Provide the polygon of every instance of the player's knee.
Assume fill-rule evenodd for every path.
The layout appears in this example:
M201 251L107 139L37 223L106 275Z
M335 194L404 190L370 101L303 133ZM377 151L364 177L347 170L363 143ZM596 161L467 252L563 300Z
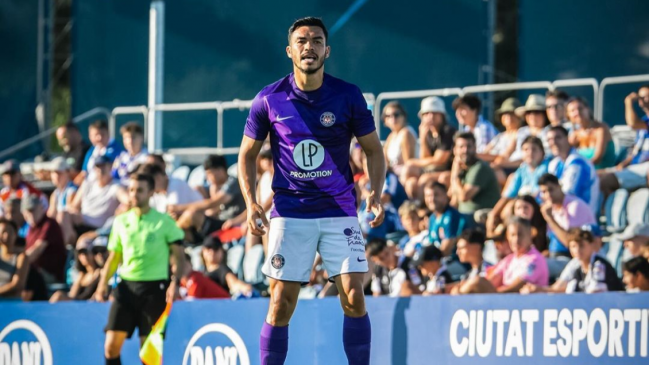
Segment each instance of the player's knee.
M269 315L270 323L268 324L274 325L277 323L283 323L289 320L292 310L291 310L294 305L289 297L279 295L274 295L271 299L271 309Z
M108 359L112 359L116 358L120 356L121 349L119 345L113 342L106 341L105 345L105 349L104 347L105 353L105 357Z
M353 316L361 316L365 314L364 294L362 290L351 289L346 293L344 294L343 303L344 308L346 313Z

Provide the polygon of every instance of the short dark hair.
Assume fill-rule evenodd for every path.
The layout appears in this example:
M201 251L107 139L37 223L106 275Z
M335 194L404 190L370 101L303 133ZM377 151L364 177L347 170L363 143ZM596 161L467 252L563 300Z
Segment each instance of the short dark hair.
M137 134L143 136L144 131L143 130L142 126L141 126L136 122L128 122L120 128L120 134L128 133L133 134Z
M482 104L481 100L476 95L472 94L466 94L462 96L459 96L453 100L452 105L453 109L456 110L463 104L469 107L470 109L480 111Z
M98 120L96 120L89 125L89 129L96 129L101 130L108 131L108 123L106 120L100 119Z
M568 137L569 133L568 132L564 127L560 125L555 125L557 126L551 126L548 130L548 132L552 131L561 133L566 137Z
M443 184L438 181L436 181L432 180L434 181L429 181L424 185L424 189L433 189L437 188L447 192L448 190L447 186Z
M460 235L457 240L462 239L471 244L479 244L483 249L486 239L486 235L484 231L478 227L473 228L469 228L464 230Z
M0 225L6 225L12 228L15 234L16 233L18 232L18 228L15 222L14 222L3 217L4 218L0 218Z
M559 89L554 89L556 90L548 90L546 93L546 98L553 97L565 102L570 98L568 94L568 93L563 90Z
M371 238L366 245L366 251L369 255L370 257L374 257L380 254L387 246L387 242L385 239L379 238Z
M521 145L522 146L529 143L535 145L544 153L545 153L544 148L542 141L537 137L532 135L528 135L523 141Z
M73 130L78 132L80 131L77 125L72 121L69 121L64 124L60 126L60 128L64 128L67 130Z
M315 26L320 27L323 31L325 38L325 45L328 41L328 31L321 18L315 17L306 17L295 20L288 30L288 41L290 45L292 35L298 27L307 26Z
M546 186L551 183L557 185L561 186L560 185L559 179L555 175L548 173L546 173L541 176L538 180L538 185L541 186Z
M463 132L460 131L455 133L453 140L454 142L458 140L459 139L469 140L473 142L474 145L476 145L476 140L475 135L471 132L469 131Z
M153 190L155 185L153 176L149 174L145 174L140 172L137 172L137 173L130 175L130 179L137 181L146 182L150 190Z
M162 164L160 165L166 166L166 162L162 154L158 154L152 153L147 156L151 157L157 163Z
M645 88L649 89L649 84L645 84L641 86L637 89L639 90Z
M227 170L228 166L227 162L224 156L218 155L209 155L206 159L203 164L203 166L205 170L222 168L226 170Z
M159 175L166 175L165 171L158 165L149 163L150 164L144 164L139 166L136 172L137 173L154 176Z
M592 243L596 240L595 239L593 233L589 231L581 229L582 228L572 228L568 230L568 238L567 236L568 243L573 241L578 242L582 242L584 241Z
M642 256L638 256L631 259L627 261L623 264L623 270L632 273L630 274L635 274L639 273L643 276L649 281L649 262L646 258Z

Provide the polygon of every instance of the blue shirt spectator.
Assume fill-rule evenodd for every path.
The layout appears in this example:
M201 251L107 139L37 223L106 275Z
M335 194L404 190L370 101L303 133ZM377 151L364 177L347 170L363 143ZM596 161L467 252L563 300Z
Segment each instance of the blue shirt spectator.
M531 166L526 163L522 163L518 169L513 173L509 183L503 192L502 196L512 200L519 195L530 195L535 197L539 194L538 178L548 172L548 166L549 162L547 159L542 161L540 165L533 169Z
M390 204L393 209L397 211L403 202L407 199L407 195L404 187L399 181L398 177L392 172L389 172L386 174L386 178L382 193L382 196L388 195L390 199Z
M599 195L599 181L594 167L590 161L577 153L576 149L571 149L568 157L564 160L559 156L555 157L550 163L548 167L548 172L558 177L564 193L577 196L588 204L593 211L598 211L597 206Z

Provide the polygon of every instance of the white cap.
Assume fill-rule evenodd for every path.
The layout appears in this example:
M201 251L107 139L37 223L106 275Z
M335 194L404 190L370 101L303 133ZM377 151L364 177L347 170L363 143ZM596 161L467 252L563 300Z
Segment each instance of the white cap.
M649 224L641 223L634 223L626 227L626 229L621 233L614 236L618 239L624 241L629 240L638 236L649 237Z
M434 112L446 114L446 110L444 102L442 99L436 96L426 97L426 98L422 99L420 111L418 112L418 116L421 118L424 113Z
M63 157L57 157L50 162L48 167L50 171L65 171L69 170L69 166L65 158Z

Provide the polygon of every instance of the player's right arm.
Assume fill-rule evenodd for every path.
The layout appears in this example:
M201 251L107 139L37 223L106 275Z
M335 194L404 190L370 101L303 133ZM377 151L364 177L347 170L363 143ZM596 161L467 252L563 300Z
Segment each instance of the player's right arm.
M249 231L256 236L261 236L266 233L264 227L268 227L268 223L265 216L263 207L257 202L256 195L256 163L257 157L263 145L263 141L254 139L244 135L241 145L238 160L238 178L242 193L246 203L247 211L247 223ZM261 219L263 223L263 227L257 226L257 219Z
M94 295L94 299L99 302L105 302L108 290L108 282L110 278L114 275L118 267L122 260L122 252L110 251L108 258L104 266L101 271L100 280L96 291Z

